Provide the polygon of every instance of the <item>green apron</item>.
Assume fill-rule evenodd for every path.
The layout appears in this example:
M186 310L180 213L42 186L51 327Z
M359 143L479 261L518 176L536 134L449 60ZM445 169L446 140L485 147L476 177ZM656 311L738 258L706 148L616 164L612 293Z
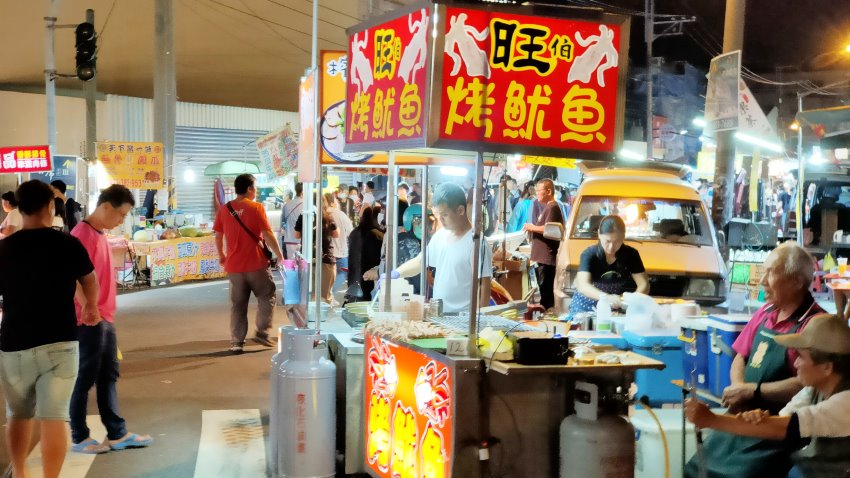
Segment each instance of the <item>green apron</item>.
M775 441L734 435L718 431L711 431L705 441L705 465L708 478L785 478L791 466L790 454L794 450L783 441ZM787 348L775 343L774 337L781 334L766 328L766 318L756 332L744 372L744 380L748 383L762 383L780 381L790 377L787 362ZM699 464L696 457L686 465L685 474L687 478L699 478ZM761 408L775 413L779 411L774 405L753 402L750 408ZM800 320L788 333L796 333L801 327L805 320ZM814 302L803 317L807 316L816 306Z
M837 437L833 438L823 437L813 437L808 445L793 453L792 457L799 474L804 478L850 478L850 437ZM848 383L843 383L834 393L848 390ZM820 401L820 397L815 397L814 404Z

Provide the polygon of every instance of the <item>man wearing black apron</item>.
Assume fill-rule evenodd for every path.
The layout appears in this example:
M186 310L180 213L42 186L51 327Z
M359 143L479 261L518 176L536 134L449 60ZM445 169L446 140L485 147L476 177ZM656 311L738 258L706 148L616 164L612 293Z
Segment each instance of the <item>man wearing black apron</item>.
M765 271L761 283L768 303L756 312L733 346L737 354L730 373L733 384L724 391L724 403L731 413L759 408L775 414L803 387L793 372L793 354L790 358L788 349L774 341L775 337L799 332L811 317L824 312L808 291L813 273L813 263L810 255L795 243L786 242L771 253L765 262ZM696 456L686 465L685 476L689 478L699 478L699 465L706 468L708 478L785 478L791 466L791 450L786 443L739 436L715 431L705 441L705 463L700 464Z

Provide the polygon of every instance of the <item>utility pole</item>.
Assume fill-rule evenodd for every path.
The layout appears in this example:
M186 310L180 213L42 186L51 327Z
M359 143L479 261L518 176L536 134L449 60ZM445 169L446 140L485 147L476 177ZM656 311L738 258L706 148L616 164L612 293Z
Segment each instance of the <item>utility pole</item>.
M655 0L645 0L645 38L647 54L647 72L646 89L647 93L646 116L646 160L653 160L653 69L656 60L653 56L653 43L656 39L664 37L682 35L684 24L696 21L696 17L689 17L664 15L660 21L656 21L655 8ZM655 26L665 27L660 33L656 34Z
M97 127L96 108L97 74L90 81L84 82L84 87L86 107L86 135L85 160L91 162L96 158L96 135ZM86 12L86 22L95 25L94 10L88 9Z
M57 13L59 0L51 0L48 12L48 16L44 17L46 24L45 59L45 90L47 110L47 136L49 151L51 158L55 157L56 147L56 132L55 101L56 94L55 81L56 76L54 47L55 30L57 18Z
M163 156L165 172L167 179L167 201L168 209L172 210L176 208L176 202L174 168L174 140L176 125L176 76L175 59L173 45L173 0L155 0L155 36L154 87L154 141L163 143Z
M717 131L717 145L713 186L712 220L717 231L722 231L724 227L732 218L734 199L735 149L734 136L735 130ZM746 0L727 0L724 27L723 54L743 49L743 41Z

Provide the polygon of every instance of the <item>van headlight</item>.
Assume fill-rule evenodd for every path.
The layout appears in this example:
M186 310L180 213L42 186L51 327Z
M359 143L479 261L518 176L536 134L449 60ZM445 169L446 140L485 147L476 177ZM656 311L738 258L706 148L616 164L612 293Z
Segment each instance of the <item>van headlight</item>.
M696 297L711 297L717 295L717 287L715 281L711 279L697 278L690 278L689 285L685 296Z

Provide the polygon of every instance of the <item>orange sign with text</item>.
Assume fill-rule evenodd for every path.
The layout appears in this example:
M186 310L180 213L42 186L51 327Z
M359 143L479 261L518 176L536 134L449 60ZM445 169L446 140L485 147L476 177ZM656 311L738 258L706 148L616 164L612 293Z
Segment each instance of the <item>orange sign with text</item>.
M366 464L375 475L382 478L446 478L451 476L451 460L453 445L453 380L452 371L442 363L420 353L375 336L367 336L365 378Z
M111 182L123 185L131 189L160 189L164 187L164 151L162 143L154 142L97 142L97 159Z
M477 146L483 142L522 146L532 144L537 147L565 150L610 153L616 149L616 126L621 67L621 25L569 19L521 15L505 12L447 7L441 32L444 36L440 90L440 128L437 142L448 140L455 146L464 143Z

